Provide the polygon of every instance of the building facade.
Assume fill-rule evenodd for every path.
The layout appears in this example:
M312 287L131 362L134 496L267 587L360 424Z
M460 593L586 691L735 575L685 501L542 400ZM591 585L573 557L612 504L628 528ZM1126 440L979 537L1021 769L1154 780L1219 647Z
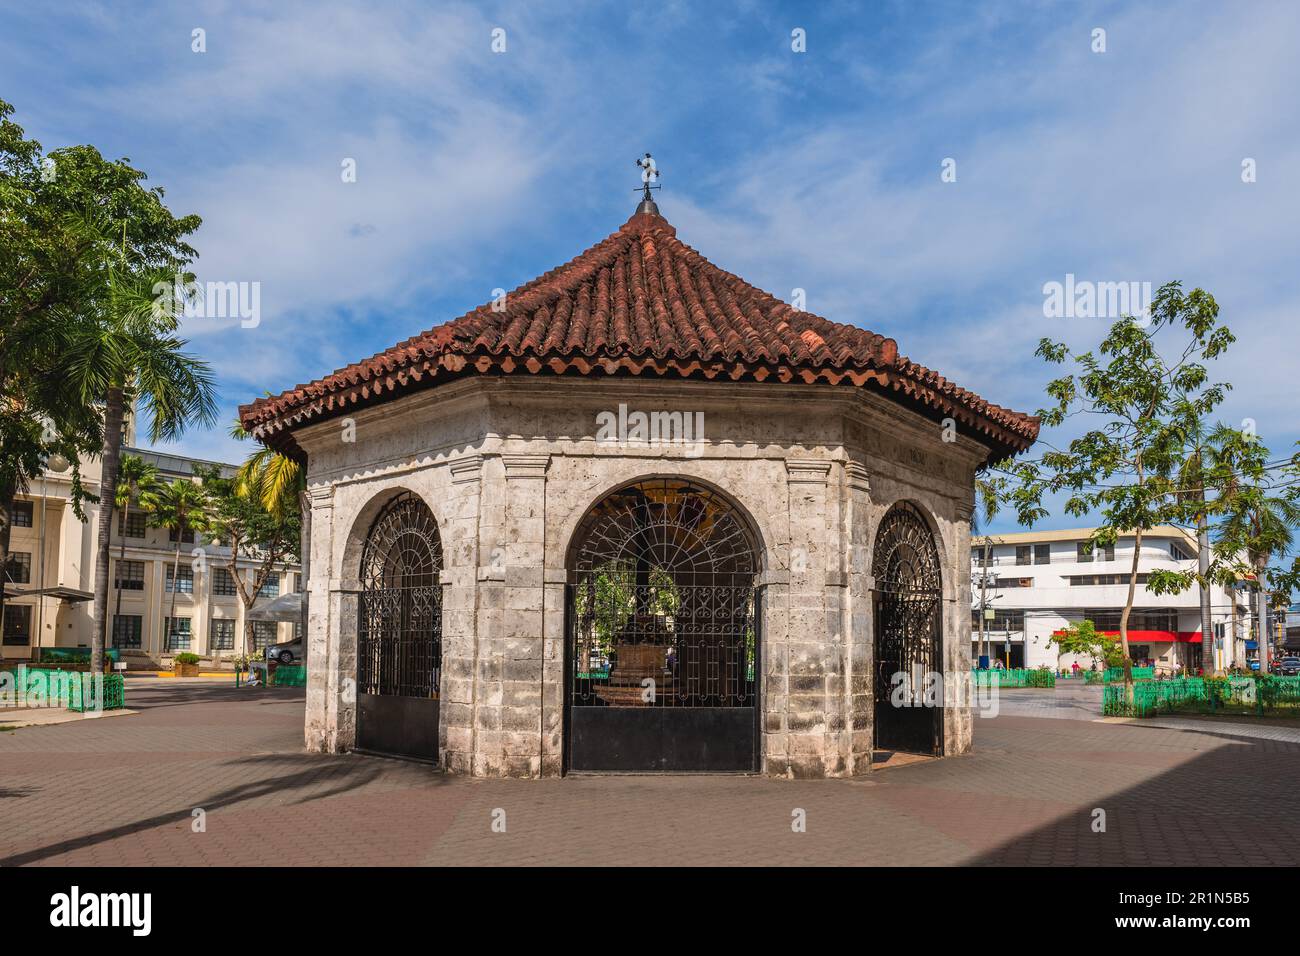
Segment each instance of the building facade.
M985 625L990 657L1012 667L1091 667L1091 659L1058 653L1050 638L1076 621L1091 620L1100 632L1119 633L1119 616L1125 604L1135 538L1121 535L1112 549L1092 549L1087 544L1094 528L1021 532L975 538L971 552L972 584L972 655L977 659L981 618ZM1167 525L1143 533L1138 568L1138 586L1128 626L1131 655L1138 664L1148 663L1163 672L1246 666L1251 627L1248 593L1215 585L1211 589L1212 635L1202 635L1199 588L1174 595L1155 595L1144 588L1146 577L1152 570L1193 571L1197 565L1197 543L1194 533ZM984 552L988 544L987 568Z
M235 656L248 652L244 609L227 568L229 550L187 533L181 544L179 570L172 581L177 542L166 529L150 527L144 511L132 507L128 518L120 514L113 530L109 596L110 646L117 647L129 668L154 668L179 651L195 652L220 667L228 667ZM0 660L39 660L41 647L88 647L91 641L96 531L100 505L88 501L84 506L86 521L78 520L71 507L71 470L49 468L17 499L11 536ZM193 466L214 464L129 446L122 451L156 465L161 480L196 480ZM291 640L299 629L295 624L257 621L253 623L253 650ZM300 568L288 564L269 576L259 601L299 589ZM100 462L91 460L82 467L83 482L89 492L99 495ZM252 587L254 562L241 558L238 571ZM175 639L169 640L174 590ZM194 549L201 548L204 558L196 568ZM219 465L226 475L234 474L235 465Z
M313 751L363 750L431 760L453 771L486 776L546 776L572 772L735 771L806 777L865 774L879 749L955 755L971 746L971 710L957 694L923 697L930 676L969 676L969 530L976 468L1029 446L1038 422L990 404L899 355L892 340L793 309L705 260L647 203L618 231L577 258L501 299L318 381L241 408L243 426L264 442L305 462L311 503L306 744Z

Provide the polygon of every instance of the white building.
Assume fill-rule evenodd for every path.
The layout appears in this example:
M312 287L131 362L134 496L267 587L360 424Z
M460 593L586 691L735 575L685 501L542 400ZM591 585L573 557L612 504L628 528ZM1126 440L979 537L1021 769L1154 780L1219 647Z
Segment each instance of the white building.
M1113 548L1091 550L1086 546L1095 528L1069 530L1020 532L977 538L972 540L972 660L978 660L981 616L986 621L990 657L1016 667L1091 665L1091 660L1058 654L1050 638L1073 622L1091 619L1099 631L1118 633L1120 613L1125 605L1135 537L1122 535ZM1199 588L1194 587L1178 595L1156 595L1142 587L1149 571L1196 569L1196 536L1178 527L1163 526L1143 533L1137 593L1129 622L1130 651L1135 661L1169 671L1178 664L1193 671L1245 665L1251 626L1247 592L1214 586L1211 591L1211 617L1215 633L1207 639L1201 632ZM985 545L990 543L987 570L983 566Z
M245 611L226 568L229 549L201 541L207 556L207 571L194 570L192 533L183 540L175 599L176 640L166 640L173 603L172 573L176 544L167 530L148 526L144 512L133 507L127 520L119 513L112 535L108 612L113 623L109 640L130 668L155 668L177 651L191 651L227 667L234 656L246 652ZM0 637L0 662L39 660L42 647L89 647L91 637L96 533L100 505L89 501L83 506L87 521L79 521L71 508L71 469L50 469L31 482L26 492L17 496L8 563L4 577L6 597ZM180 478L196 480L193 466L217 464L128 446L122 451L156 465L161 482ZM271 574L253 607L278 595L299 591L299 566L286 564ZM253 650L292 639L299 629L295 623L253 622ZM100 462L93 460L82 464L82 480L89 493L100 494ZM239 574L252 583L256 561L240 558ZM225 475L233 475L236 465L219 465Z

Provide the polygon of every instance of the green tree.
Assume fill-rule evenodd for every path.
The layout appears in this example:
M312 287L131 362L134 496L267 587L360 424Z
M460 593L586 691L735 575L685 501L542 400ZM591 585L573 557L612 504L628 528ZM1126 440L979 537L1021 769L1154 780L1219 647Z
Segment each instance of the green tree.
M1073 363L1073 369L1046 386L1051 405L1039 412L1045 425L1059 427L1078 414L1100 422L1062 449L1051 449L1035 461L1023 461L1010 466L1014 477L1010 498L1022 524L1031 525L1048 514L1042 502L1046 495L1065 493L1064 511L1075 517L1099 514L1100 522L1090 539L1089 546L1113 546L1120 535L1132 535L1135 541L1126 598L1119 622L1126 690L1132 692L1132 662L1128 639L1128 623L1136 594L1142 535L1160 524L1186 523L1196 510L1179 491L1176 474L1189 456L1189 439L1222 401L1229 385L1210 383L1206 363L1218 357L1236 338L1218 320L1219 308L1212 295L1198 288L1185 294L1177 281L1162 286L1153 299L1148 324L1127 317L1113 324L1096 352L1075 353L1065 344L1042 339L1036 353L1052 364ZM1149 573L1146 588L1153 593L1177 593L1191 586L1200 572L1159 570ZM1180 336L1171 357L1165 357L1156 339Z
M81 485L80 460L98 449L101 439L99 411L78 400L66 386L69 369L68 347L99 281L96 271L96 237L83 227L84 216L59 199L63 187L52 159L43 156L39 142L27 139L21 127L11 121L13 106L0 99L0 327L0 568L7 562L14 500L55 454L71 463L72 510L81 519L83 500L95 498ZM0 588L0 619L3 615L3 592Z
M1271 463L1269 451L1256 434L1220 424L1209 438L1215 456L1210 469L1219 488L1214 529L1216 558L1239 575L1247 571L1256 581L1256 607L1261 673L1267 673L1270 661L1272 636L1266 632L1270 585L1286 600L1294 584L1285 571L1269 568L1273 558L1283 558L1291 551L1300 514L1293 482L1300 469L1300 456L1293 457L1290 462Z
M145 508L152 503L159 486L158 469L138 456L124 455L121 461L116 492L112 506L120 513L123 529L120 543L114 617L120 616L122 591L121 582L122 568L125 562L126 542L125 528L129 520L132 503L136 502Z
M237 476L233 478L222 477L216 468L199 471L205 491L212 503L209 529L211 540L229 549L226 566L234 581L239 599L244 608L245 654L253 651L253 624L249 614L269 576L279 566L287 566L297 560L301 537L300 513L295 509L286 508L277 513L267 508L261 498ZM239 573L238 563L241 558L253 560L254 564L251 583Z
M143 406L149 416L149 435L153 442L173 440L192 424L207 425L216 421L216 401L209 365L184 351L185 341L177 337L179 317L174 295L157 291L191 279L183 270L196 254L185 238L201 224L197 216L174 217L163 202L164 190L141 185L147 176L124 160L108 161L91 146L79 146L53 152L61 186L55 198L70 211L85 211L86 231L101 238L94 246L101 264L98 286L90 297L84 319L73 327L68 348L69 378L64 384L83 404L96 404L103 409L103 437L101 449L102 489L116 490L125 416L130 408ZM112 509L107 503L100 510L97 532L91 667L100 667L106 637Z
M1093 622L1085 619L1079 622L1071 623L1065 630L1054 634L1047 643L1057 645L1058 661L1061 654L1067 653L1088 657L1105 667L1120 666L1123 662L1124 654L1117 636L1098 632Z
M199 533L208 529L211 510L211 503L203 485L187 479L178 478L158 487L148 503L152 525L164 528L175 538L175 549L172 572L172 594L170 612L170 631L166 637L164 650L171 646L177 633L176 616L176 595L179 589L179 566L182 543L187 532L194 532L196 542Z

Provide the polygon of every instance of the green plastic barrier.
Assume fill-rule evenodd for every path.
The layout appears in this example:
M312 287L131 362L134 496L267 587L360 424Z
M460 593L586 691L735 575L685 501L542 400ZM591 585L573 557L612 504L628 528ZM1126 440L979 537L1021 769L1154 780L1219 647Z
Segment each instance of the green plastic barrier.
M1170 680L1152 680L1133 684L1131 700L1122 683L1107 684L1103 697L1103 714L1109 716L1149 717L1161 714L1186 713L1216 714L1227 713L1258 716L1277 714L1300 716L1300 677L1281 677L1267 675L1260 677L1214 678L1182 678Z

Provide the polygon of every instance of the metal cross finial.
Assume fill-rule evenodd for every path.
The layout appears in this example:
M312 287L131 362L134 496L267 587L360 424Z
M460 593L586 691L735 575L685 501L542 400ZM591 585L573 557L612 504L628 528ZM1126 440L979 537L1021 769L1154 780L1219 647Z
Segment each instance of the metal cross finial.
M643 191L643 202L653 204L651 190L661 188L661 186L652 184L657 182L660 174L650 153L646 152L643 158L637 158L636 165L642 169Z

